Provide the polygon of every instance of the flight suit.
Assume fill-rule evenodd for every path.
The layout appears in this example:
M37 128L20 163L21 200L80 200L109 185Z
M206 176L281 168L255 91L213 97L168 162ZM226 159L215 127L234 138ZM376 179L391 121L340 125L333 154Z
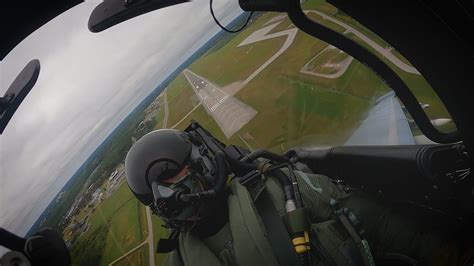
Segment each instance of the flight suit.
M301 194L311 222L312 247L311 265L360 265L360 260L356 258L362 255L355 249L351 238L337 220L331 202L338 202L341 207L350 208L360 222L366 233L371 252L376 259L385 256L397 256L408 262L415 258L422 263L431 263L430 259L433 250L441 245L442 239L429 228L422 224L415 223L410 219L387 208L362 193L341 185L334 184L328 177L296 171ZM181 233L179 239L179 248L171 252L163 265L279 265L276 257L268 240L268 232L265 228L248 189L240 184L238 179L234 179L229 186L230 192L228 197L229 221L217 234L206 239L199 239L191 233ZM274 178L266 176L265 181L265 191L276 209L281 216L285 215L284 195L280 185Z

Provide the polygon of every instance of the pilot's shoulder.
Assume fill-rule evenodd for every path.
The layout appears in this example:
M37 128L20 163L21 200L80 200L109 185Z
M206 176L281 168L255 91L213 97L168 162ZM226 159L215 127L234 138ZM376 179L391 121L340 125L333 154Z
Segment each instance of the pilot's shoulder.
M329 201L331 198L336 199L342 198L347 196L342 186L338 186L330 177L324 175L318 174L309 173L301 171L295 171L301 192L304 194L318 194L322 197Z

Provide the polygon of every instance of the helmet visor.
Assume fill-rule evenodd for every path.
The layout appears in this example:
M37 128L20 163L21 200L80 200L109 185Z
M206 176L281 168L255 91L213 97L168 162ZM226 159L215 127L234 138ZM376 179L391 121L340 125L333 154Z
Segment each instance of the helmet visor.
M154 181L158 181L160 183L175 183L169 181L176 177L184 168L185 170L185 165L179 165L172 161L168 160L161 160L156 162L148 169L147 174L148 183L151 185Z

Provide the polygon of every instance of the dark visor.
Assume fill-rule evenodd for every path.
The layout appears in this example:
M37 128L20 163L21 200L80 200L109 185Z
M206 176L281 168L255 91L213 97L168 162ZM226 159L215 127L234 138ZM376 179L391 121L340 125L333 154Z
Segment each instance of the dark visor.
M155 163L148 169L146 174L148 183L151 185L153 181L157 181L164 184L163 181L171 178L177 175L185 166L186 165L179 165L172 161L166 160L162 160Z

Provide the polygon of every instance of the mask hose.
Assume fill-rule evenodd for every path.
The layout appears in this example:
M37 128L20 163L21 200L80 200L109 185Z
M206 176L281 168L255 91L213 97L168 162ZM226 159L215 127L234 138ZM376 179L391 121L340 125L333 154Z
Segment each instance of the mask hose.
M240 160L234 158L230 156L226 156L226 158L229 163L232 167L232 170L238 175L244 175L248 172L253 170L257 170L257 164L248 162L244 162Z
M243 157L240 161L245 162L250 162L260 157L264 158L281 163L291 163L289 158L286 157L281 155L276 154L266 150L260 149L259 149Z
M189 194L181 194L180 199L184 202L188 202L203 199L213 198L223 192L225 187L227 174L227 167L224 154L223 152L217 152L215 156L216 164L217 172L216 170L215 182L213 188L209 190L201 192Z
M305 212L301 194L299 190L298 183L294 170L294 166L290 159L284 156L280 155L264 150L258 150L251 153L241 159L241 162L246 163L252 162L258 158L263 158L280 163L282 167L287 166L289 173L289 177L279 169L272 169L270 171L283 187L284 189L286 201L286 213L283 217L288 233L289 233L294 250L302 266L303 265L310 265L310 248L309 225L308 218ZM291 197L289 196L291 192Z

